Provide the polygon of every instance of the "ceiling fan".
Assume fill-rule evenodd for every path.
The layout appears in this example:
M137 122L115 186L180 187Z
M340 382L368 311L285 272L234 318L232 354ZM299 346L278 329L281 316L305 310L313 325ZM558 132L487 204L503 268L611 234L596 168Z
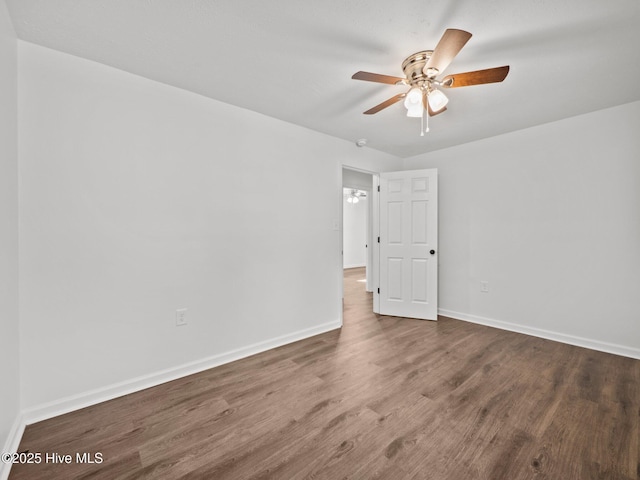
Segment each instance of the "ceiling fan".
M350 189L350 191L344 195L347 200L347 202L351 204L355 204L359 202L360 198L366 198L367 194L366 191L364 191L356 189ZM347 188L343 190L347 191Z
M456 74L450 74L440 80L436 79L447 67L472 36L469 32L457 29L447 29L436 46L434 50L426 50L415 53L406 58L402 64L402 69L405 74L404 78L360 71L353 75L352 79L395 85L406 85L411 87L407 92L396 95L364 112L367 115L374 114L398 102L404 98L404 104L407 109L407 116L423 118L425 111L431 116L444 112L448 101L447 97L436 87L452 88L500 82L505 79L509 71L509 66L505 66Z

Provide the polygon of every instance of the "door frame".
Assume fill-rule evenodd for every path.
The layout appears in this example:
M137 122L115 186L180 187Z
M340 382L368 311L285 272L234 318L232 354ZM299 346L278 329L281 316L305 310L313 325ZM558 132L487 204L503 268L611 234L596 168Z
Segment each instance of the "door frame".
M369 227L367 242L373 248L368 248L367 255L367 291L373 292L373 312L379 314L380 312L380 296L378 292L378 288L380 284L380 245L377 240L380 235L380 194L379 192L381 172L376 172L344 164L341 164L340 175L341 180L340 191L341 198L340 223L342 228L344 220L344 202L342 197L343 193L344 183L343 173L345 169L366 174L371 175L372 179L371 189L366 192L371 195L368 203L367 222ZM343 307L344 289L344 261L343 254L344 244L343 235L341 230L340 243L341 252L340 257L340 293L341 307ZM342 324L343 308L340 308L340 319ZM361 188L361 186L354 186L354 188ZM436 169L427 169L432 170L438 171Z

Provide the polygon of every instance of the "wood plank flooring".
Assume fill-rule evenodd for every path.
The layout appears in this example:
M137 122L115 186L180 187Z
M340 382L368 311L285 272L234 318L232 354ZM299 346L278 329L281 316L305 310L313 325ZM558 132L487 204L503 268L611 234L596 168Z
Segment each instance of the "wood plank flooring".
M561 480L636 480L640 478L640 361L445 318L431 322L372 315L370 295L364 292L363 269L351 269L345 275L344 328L333 331L169 383L26 427L19 451L66 454L100 452L105 460L100 464L69 464L14 465L9 479L259 479L345 479L515 480L538 479Z

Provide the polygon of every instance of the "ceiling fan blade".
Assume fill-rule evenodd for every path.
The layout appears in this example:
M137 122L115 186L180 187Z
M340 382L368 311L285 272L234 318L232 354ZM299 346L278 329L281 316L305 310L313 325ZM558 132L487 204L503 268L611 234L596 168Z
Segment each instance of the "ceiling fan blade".
M379 104L362 113L368 115L374 114L396 103L406 96L406 93L401 93Z
M428 69L434 69L439 73L443 72L472 36L472 34L463 30L453 29L447 29L441 38L424 68L425 73L429 74Z
M484 84L502 82L506 77L509 71L509 66L503 66L494 68L457 74L447 75L441 82L443 87L452 88Z
M362 80L367 81L394 85L399 84L407 84L404 78L397 77L367 72L359 71L352 76L352 79Z

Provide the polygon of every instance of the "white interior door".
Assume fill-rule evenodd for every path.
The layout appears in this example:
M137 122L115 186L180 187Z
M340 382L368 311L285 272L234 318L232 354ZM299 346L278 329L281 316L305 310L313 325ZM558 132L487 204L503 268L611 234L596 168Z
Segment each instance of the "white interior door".
M379 314L431 320L437 320L437 281L438 277L437 246L438 233L437 228L437 169L380 173L379 211L379 291L375 292L378 297L377 308Z

